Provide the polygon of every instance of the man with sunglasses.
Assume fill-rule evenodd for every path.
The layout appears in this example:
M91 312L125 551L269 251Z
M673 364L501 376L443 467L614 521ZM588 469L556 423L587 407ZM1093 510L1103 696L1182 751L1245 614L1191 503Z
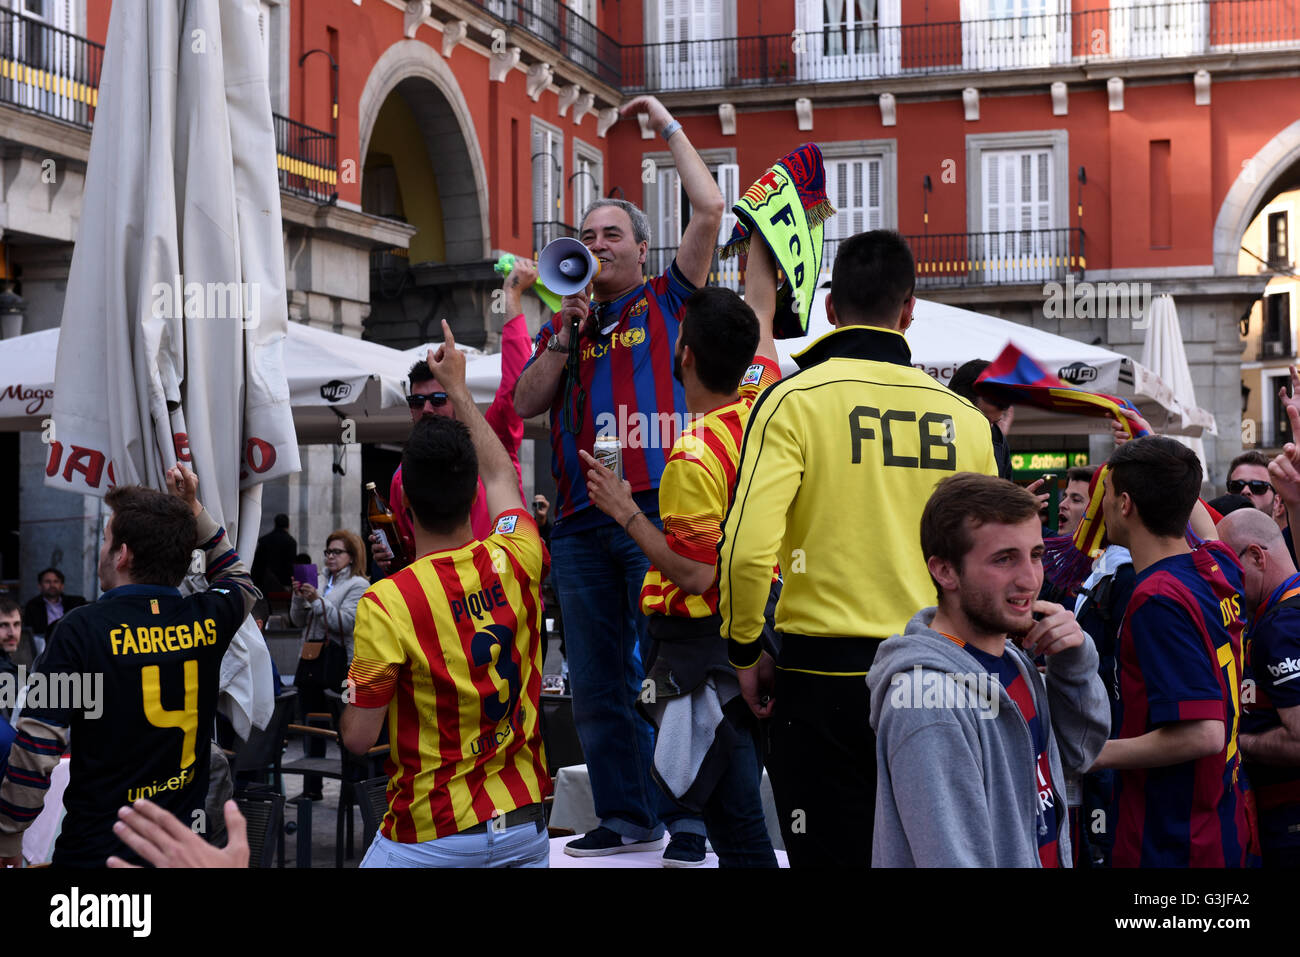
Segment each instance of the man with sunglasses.
M1241 495L1247 498L1255 508L1273 516L1275 501L1275 490L1270 478L1268 469L1269 457L1259 450L1250 449L1235 457L1230 464L1226 486L1228 493Z
M501 335L501 380L493 401L484 416L508 453L520 479L520 500L522 504L522 475L518 452L524 430L523 421L513 408L515 385L531 353L531 342L522 308L522 295L537 279L537 265L529 259L518 258L503 283L507 316L513 316L503 327ZM409 370L409 393L406 398L413 424L434 416L456 417L446 391L439 383L425 360L421 358ZM412 556L415 545L412 521L401 507L402 495L401 465L392 477L389 499L406 554ZM471 524L475 537L481 540L492 534L493 525L481 484L471 511ZM377 565L386 572L394 571L389 551L372 535L372 555Z

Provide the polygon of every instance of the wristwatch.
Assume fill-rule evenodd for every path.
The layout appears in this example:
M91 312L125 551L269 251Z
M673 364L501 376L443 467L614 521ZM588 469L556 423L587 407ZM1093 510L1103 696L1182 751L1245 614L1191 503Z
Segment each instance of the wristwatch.
M547 341L546 350L559 353L568 353L569 347L567 343L560 343L558 336L554 335Z

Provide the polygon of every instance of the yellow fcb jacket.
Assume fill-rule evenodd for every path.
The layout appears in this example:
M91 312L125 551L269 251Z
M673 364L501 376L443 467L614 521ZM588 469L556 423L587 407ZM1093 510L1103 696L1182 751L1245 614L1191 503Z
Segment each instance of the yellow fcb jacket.
M900 632L918 610L934 603L934 589L923 558L919 533L921 514L936 483L962 470L997 475L989 422L975 407L911 364L910 349L901 333L876 327L846 326L822 336L795 358L801 371L776 383L759 398L745 430L734 499L723 524L719 566L720 611L733 665L746 668L757 661L773 563L780 563L784 581L775 621L778 632L819 637L856 636L881 639Z

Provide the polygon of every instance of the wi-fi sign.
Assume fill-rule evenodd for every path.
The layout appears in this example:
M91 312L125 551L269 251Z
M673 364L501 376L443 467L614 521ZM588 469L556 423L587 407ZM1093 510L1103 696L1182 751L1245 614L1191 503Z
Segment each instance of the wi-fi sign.
M330 402L336 402L341 401L349 397L352 390L351 385L340 380L333 380L320 386L320 393L322 398Z
M1091 382L1097 379L1098 371L1095 367L1081 362L1076 362L1058 370L1058 378L1068 382L1079 384Z

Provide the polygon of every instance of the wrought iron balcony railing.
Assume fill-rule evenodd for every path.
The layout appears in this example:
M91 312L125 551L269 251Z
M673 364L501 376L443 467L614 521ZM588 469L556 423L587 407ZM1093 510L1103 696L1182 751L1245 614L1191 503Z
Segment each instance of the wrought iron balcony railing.
M953 286L1024 284L1060 281L1071 275L1081 277L1086 265L1084 230L1077 228L1050 229L952 234L905 235L915 259L918 289ZM828 269L834 258L834 250L828 243L823 253L823 261Z
M620 66L620 44L589 21L570 9L563 0L469 0L503 22L527 31L554 49L563 57L611 86L621 87Z
M32 17L12 11L0 11L0 102L88 128L92 125L97 101L97 90L103 59L103 46L87 39L54 27Z
M331 202L337 198L337 139L333 134L322 131L277 114L273 114L275 132L278 170L281 189L322 202Z
M0 103L66 122L85 129L93 127L104 51L103 45L54 27L28 15L11 11L0 11ZM276 114L274 120L279 178L281 189L326 203L337 195L336 136Z
M914 256L918 289L949 287L1043 283L1063 280L1068 276L1082 277L1086 265L1083 230L1075 228L1041 230L950 234L905 235ZM735 258L719 262L715 254L709 283L742 291L744 279L743 259ZM648 250L646 269L647 275L657 275L667 268L677 249L659 247ZM824 240L822 255L822 274L829 278L840 240Z
M542 222L535 222L533 228L533 256L535 260L542 249L553 240L562 237L576 237L578 231L576 226L558 221L546 221Z
M1046 13L1006 18L889 26L876 22L837 25L789 34L734 37L622 46L619 70L623 92L775 86L799 83L850 81L893 76L1015 70L1106 61L1167 58L1199 54L1300 48L1300 6L1291 0L1178 0L1063 13Z

